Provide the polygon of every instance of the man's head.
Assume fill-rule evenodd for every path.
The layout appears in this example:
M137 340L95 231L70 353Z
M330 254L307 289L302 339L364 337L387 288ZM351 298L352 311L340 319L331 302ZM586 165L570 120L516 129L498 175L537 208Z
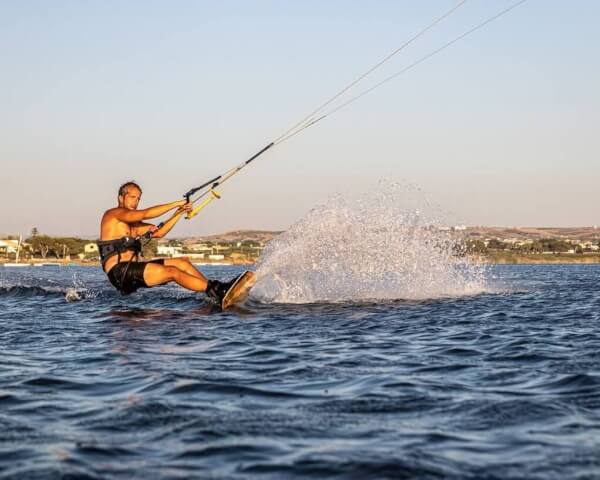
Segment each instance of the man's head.
M118 196L119 207L126 208L132 210L136 210L142 195L142 191L138 184L133 181L130 181L125 183L119 187Z

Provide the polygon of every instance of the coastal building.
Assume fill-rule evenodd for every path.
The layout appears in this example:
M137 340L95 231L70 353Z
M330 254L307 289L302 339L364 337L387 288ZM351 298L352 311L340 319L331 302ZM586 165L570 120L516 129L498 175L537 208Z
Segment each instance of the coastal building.
M584 251L593 252L600 250L600 247L596 244L590 241L586 241L579 244L579 248L580 246Z
M0 254L6 255L7 254L12 254L16 253L19 246L19 240L16 240L9 239L5 240L0 240Z
M180 246L157 245L157 254L160 256L177 257L183 255L183 248L184 247Z
M204 253L208 252L212 252L212 247L205 243L197 243L195 244L191 244L186 246L186 250L193 252L204 252Z

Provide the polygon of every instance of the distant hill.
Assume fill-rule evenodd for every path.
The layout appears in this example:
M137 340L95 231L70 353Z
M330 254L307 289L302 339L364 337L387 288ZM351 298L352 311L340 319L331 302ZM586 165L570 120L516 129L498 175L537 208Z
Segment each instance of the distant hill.
M266 243L282 232L278 231L248 230L234 230L236 231L231 231L220 234L197 237L188 237L183 240L184 244L198 243L207 242L207 241L229 243L241 241L248 241Z
M463 231L468 237L477 238L496 238L501 240L512 239L561 239L565 240L570 239L600 241L600 228L594 227L498 227L476 226L467 228ZM182 238L183 244L200 243L210 241L228 243L243 241L248 241L264 243L268 242L283 232L280 231L247 230L235 230L219 234L204 236Z
M535 240L544 238L563 239L594 240L600 240L600 228L594 227L497 227L489 227L480 226L476 227L467 227L466 232L469 237L479 237L505 239L515 238L520 239L531 239Z

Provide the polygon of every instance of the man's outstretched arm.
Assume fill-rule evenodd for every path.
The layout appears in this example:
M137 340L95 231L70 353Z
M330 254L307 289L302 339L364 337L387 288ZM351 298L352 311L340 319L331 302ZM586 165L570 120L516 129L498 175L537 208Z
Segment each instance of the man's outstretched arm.
M164 223L160 228L153 233L152 238L161 238L165 236L175 225L180 219L183 214L191 211L194 206L190 203L185 203L178 212L166 221Z
M175 208L181 207L187 203L185 199L178 201L162 205L154 206L146 209L138 210L131 210L121 207L114 209L113 214L118 220L130 224L141 222L148 219L159 217L171 210Z

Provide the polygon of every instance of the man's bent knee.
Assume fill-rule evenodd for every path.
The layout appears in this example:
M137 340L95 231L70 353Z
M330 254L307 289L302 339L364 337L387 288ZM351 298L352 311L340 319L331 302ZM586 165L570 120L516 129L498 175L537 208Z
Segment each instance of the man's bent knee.
M171 281L175 280L180 271L177 267L173 266L164 266L165 271L166 275L170 281Z
M148 286L153 286L176 280L177 275L182 272L178 268L170 266L150 263L149 263L144 270L144 280Z

